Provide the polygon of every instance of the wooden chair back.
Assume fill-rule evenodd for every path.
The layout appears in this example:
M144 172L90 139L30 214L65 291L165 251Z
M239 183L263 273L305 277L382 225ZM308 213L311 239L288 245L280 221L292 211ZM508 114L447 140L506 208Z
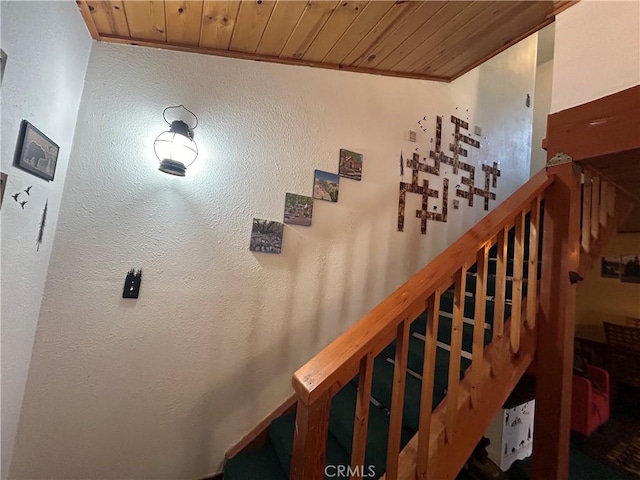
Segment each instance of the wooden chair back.
M628 317L627 316L626 321L627 325L632 327L639 328L640 328L640 318Z
M640 328L629 326L604 322L604 326L605 330L612 377L615 381L635 387L640 388Z

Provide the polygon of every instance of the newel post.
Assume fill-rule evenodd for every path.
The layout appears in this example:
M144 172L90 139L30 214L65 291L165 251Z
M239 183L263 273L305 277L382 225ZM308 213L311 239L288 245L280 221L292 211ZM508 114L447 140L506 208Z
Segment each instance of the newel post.
M577 272L580 258L580 176L569 156L557 162L557 156L547 163L547 173L554 176L555 180L546 191L544 197L544 222L542 256L542 270L540 286L540 308L537 320L538 329L536 387L536 408L533 450L532 479L537 480L566 480L568 476L571 410L573 350L575 323L576 284L569 272Z
M328 433L329 414L331 399L327 393L309 405L298 399L297 407L290 479L295 480L323 480L326 457L326 449Z

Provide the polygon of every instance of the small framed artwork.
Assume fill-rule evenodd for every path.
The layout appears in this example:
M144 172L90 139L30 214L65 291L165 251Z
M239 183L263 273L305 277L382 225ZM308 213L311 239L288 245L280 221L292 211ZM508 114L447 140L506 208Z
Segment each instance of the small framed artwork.
M250 251L269 253L280 254L282 250L283 233L284 229L284 224L279 222L254 218L251 234L250 245Z
M5 68L7 60L7 56L5 52L2 50L0 50L0 85L2 84Z
M312 222L313 208L313 198L301 195L286 193L285 198L284 223L288 224L306 226L311 226Z
M2 203L7 182L8 176L6 173L2 172L0 174L1 181L0 182L0 208L2 205Z
M601 257L601 277L605 278L609 278L620 279L621 271L621 261L620 257Z
M14 161L14 166L33 174L48 181L53 181L55 173L59 151L59 146L30 123L24 119L21 124L20 133Z
M339 175L346 178L360 181L362 177L362 172L363 158L362 154L356 153L345 149L341 149L340 152L339 171Z
M323 200L331 202L338 202L339 186L339 176L332 173L319 170L315 170L314 177L314 190L313 197L314 199Z
M640 283L640 255L626 255L621 257L621 281L625 283Z

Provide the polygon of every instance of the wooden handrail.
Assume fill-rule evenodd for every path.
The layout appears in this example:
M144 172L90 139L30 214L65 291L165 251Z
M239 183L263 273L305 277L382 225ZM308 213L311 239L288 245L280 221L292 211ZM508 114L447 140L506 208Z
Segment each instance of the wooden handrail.
M339 337L298 370L293 377L293 386L301 403L311 405L320 399L325 402L358 373L362 358L369 354L376 355L396 337L399 325L403 322L411 321L424 311L426 300L438 289L444 290L454 282L454 276L463 264L472 265L476 260L477 251L488 242L502 229L513 224L515 217L528 207L554 180L553 176L549 176L542 170L432 261Z

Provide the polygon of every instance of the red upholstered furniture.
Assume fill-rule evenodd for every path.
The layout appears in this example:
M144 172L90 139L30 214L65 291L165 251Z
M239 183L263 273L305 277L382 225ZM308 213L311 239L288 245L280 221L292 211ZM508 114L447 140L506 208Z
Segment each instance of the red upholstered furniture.
M610 395L609 376L607 372L600 368L586 365L586 376L573 375L571 430L584 436L588 436L597 428L602 425L608 420L610 411Z

